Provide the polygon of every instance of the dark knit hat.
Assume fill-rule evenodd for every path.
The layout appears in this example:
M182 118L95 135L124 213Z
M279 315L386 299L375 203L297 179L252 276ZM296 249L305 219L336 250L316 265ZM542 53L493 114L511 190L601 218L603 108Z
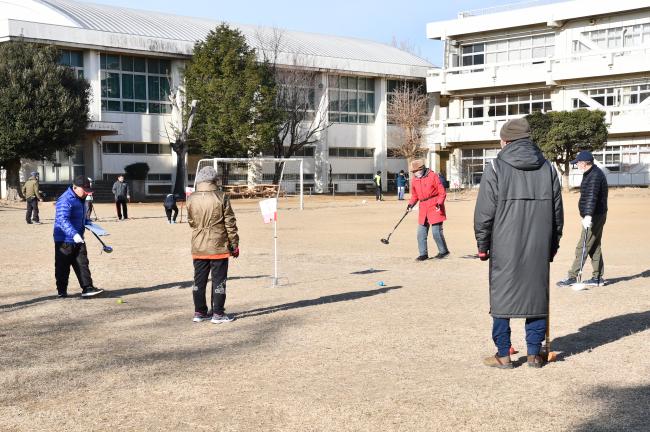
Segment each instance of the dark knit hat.
M523 138L530 137L530 128L529 124L525 118L520 118L507 121L502 127L500 131L500 136L503 141L508 142L514 141Z

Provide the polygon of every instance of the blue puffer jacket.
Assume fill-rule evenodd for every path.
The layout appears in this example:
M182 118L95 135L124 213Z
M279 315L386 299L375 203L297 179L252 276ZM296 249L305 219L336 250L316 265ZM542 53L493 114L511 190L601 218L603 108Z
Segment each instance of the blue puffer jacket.
M75 233L84 236L86 218L85 217L85 211L84 200L78 198L70 186L57 200L56 205L54 228L54 241L59 242L74 243L74 239Z

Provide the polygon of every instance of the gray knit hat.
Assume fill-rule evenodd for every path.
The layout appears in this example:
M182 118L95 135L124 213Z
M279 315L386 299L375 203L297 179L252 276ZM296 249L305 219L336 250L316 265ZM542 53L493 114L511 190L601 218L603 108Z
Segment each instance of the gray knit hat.
M198 173L195 180L197 184L206 182L209 183L216 183L217 173L215 169L211 166L206 166L201 169Z
M500 131L500 136L503 141L509 142L528 137L530 136L530 128L529 124L525 118L520 118L507 121L502 127Z

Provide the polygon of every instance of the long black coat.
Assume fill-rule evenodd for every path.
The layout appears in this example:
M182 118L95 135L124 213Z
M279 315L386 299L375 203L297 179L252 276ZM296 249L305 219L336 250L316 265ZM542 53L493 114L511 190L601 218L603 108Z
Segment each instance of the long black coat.
M508 144L490 165L486 165L482 178L474 218L474 229L479 251L490 251L490 314L497 318L529 318L544 317L548 315L549 264L558 248L563 228L563 208L560 183L555 169L544 158L539 148L526 137Z

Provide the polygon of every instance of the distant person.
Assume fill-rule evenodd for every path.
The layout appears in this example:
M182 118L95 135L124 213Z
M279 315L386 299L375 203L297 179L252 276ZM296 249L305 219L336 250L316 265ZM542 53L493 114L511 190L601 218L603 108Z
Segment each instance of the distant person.
M407 181L406 177L405 176L404 170L400 170L400 171L396 179L396 184L397 190L398 200L404 200L405 189Z
M443 223L446 219L445 205L446 193L444 188L441 184L437 174L431 170L425 167L424 160L413 160L411 164L410 170L414 178L411 179L411 197L407 209L409 212L419 201L419 211L417 236L419 255L415 261L424 261L429 258L428 254L427 239L429 227L431 227L432 235L438 249L438 254L434 257L441 260L450 254L443 233Z
M176 195L172 194L167 194L165 198L163 203L165 210L166 216L169 224L175 224L178 213L178 209L177 204ZM173 219L172 216L172 211L173 213Z
M529 123L524 119L515 119L505 123L500 132L502 150L491 164L486 166L482 177L474 215L474 228L480 261L489 260L489 281L490 313L493 319L492 336L498 353L485 359L484 365L505 369L514 368L510 357L511 337L510 318L524 318L527 348L527 365L536 368L542 367L541 344L545 337L549 307L549 273L550 263L558 250L563 227L563 210L561 188L556 171L544 157L540 149L531 141Z
M373 182L375 186L376 194L376 201L381 201L382 199L382 184L381 171L377 171L377 172L373 179Z
M600 168L595 165L593 155L588 151L581 151L571 163L576 165L583 174L580 190L580 197L578 205L583 231L576 247L575 258L566 278L558 282L557 286L569 286L576 283L578 273L583 265L582 258L584 234L586 236L586 249L592 264L592 278L583 282L587 286L605 286L604 273L604 263L602 255L601 244L604 226L607 218L608 204L608 185L606 176Z
M194 279L193 298L195 311L193 321L198 323L209 319L214 324L229 322L234 318L225 314L226 288L229 256L237 258L239 254L239 239L237 231L236 219L228 197L223 192L218 190L216 183L217 175L216 171L211 165L201 169L196 177L197 190L187 199L188 223L193 230L192 234L191 249L194 268ZM206 303L206 286L210 275L212 280L211 297L211 312Z
M38 172L31 172L29 178L22 187L22 192L26 200L26 224L40 224L38 203L43 201L40 193L39 174Z
M94 199L93 197L94 193L93 192L89 192L86 197L85 202L86 218L87 220L91 220L91 216L93 211L94 206L93 203ZM91 188L92 188L93 184L92 178L88 178L89 183Z
M100 294L104 291L94 287L91 275L84 237L86 218L86 213L84 204L86 195L92 191L88 179L83 176L77 176L71 186L56 200L54 230L55 254L55 275L58 297L63 298L68 296L68 284L70 269L72 267L82 289L82 297L92 297Z
M124 175L119 175L116 182L113 184L112 191L114 195L117 213L118 220L124 220L128 219L128 212L127 203L130 199L129 186L124 180Z

